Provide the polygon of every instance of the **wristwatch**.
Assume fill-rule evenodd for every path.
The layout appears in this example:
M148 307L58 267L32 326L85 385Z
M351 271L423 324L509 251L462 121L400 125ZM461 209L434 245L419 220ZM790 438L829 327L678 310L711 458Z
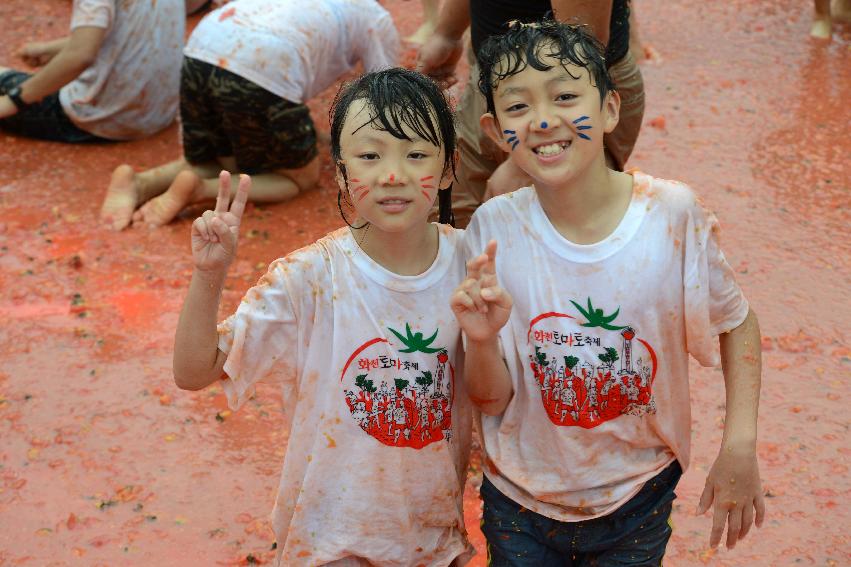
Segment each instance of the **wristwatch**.
M6 94L20 111L31 105L27 103L21 99L22 91L20 86L15 86L6 93Z

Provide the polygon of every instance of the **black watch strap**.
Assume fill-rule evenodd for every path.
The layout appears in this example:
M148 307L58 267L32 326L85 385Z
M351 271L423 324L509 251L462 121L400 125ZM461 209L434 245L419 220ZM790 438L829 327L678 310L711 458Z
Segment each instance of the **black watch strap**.
M22 92L20 86L16 86L11 89L6 93L7 95L19 110L25 109L30 105L25 102L21 97Z

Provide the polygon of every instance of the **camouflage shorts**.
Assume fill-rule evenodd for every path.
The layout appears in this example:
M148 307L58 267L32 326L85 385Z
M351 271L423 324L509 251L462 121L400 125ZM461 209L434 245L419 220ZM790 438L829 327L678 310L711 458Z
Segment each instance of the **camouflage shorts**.
M283 99L248 80L225 69L185 56L181 72L180 112L182 140L187 161L196 164L214 161L218 157L234 156L239 171L254 174L281 169L295 169L305 166L317 155L316 134L307 106Z

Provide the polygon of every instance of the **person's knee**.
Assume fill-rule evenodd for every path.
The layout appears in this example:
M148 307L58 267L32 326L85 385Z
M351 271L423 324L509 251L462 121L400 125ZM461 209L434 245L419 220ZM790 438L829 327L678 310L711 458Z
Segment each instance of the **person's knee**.
M287 170L283 173L292 180L298 187L300 191L306 191L312 189L318 184L320 175L320 161L319 156L316 156L306 165L301 168L292 170Z

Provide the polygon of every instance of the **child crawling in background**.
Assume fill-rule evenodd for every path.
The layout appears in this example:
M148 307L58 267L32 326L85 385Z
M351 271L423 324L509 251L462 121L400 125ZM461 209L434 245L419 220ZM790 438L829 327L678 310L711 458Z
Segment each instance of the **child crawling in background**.
M460 370L462 359L459 328L446 300L465 275L460 249L462 231L426 221L438 194L442 222L450 221L450 185L454 174L455 138L452 112L438 87L429 78L401 68L366 75L342 88L332 106L331 144L340 190L337 203L348 225L271 264L266 275L248 292L234 315L215 326L225 272L235 257L240 220L250 188L250 179L244 175L229 209L230 174L223 172L215 211L207 211L192 225L192 245L195 268L175 339L174 372L178 387L195 391L221 380L231 408L237 408L252 395L255 382L267 376L281 383L290 436L272 520L277 542L277 561L281 566L350 565L465 565L471 554L461 510L471 434L471 409ZM344 209L355 209L350 225Z
M660 566L671 532L669 521L677 482L689 462L691 422L688 372L689 354L705 365L722 365L726 390L726 411L721 449L708 475L697 513L713 509L710 545L717 546L727 525L726 546L732 547L763 519L764 507L756 452L757 416L761 378L759 325L718 244L719 223L686 185L636 172L632 175L607 168L602 138L618 124L620 100L605 67L602 46L581 28L546 21L538 24L517 24L504 35L490 37L479 50L480 83L489 111L480 118L483 129L531 178L534 185L491 199L475 212L465 235L470 274L451 301L466 338L466 368L470 397L484 412L480 429L486 456L481 494L484 502L483 524L492 566Z
M279 203L315 186L319 176L315 129L306 103L362 61L366 72L396 65L399 46L398 36L390 14L374 0L234 0L206 15L192 33L185 48L180 81L180 110L183 153L182 158L137 174L130 165L122 165L114 170L101 211L101 222L118 231L132 223L155 227L168 223L188 205L216 199L219 169L253 175L250 201Z

